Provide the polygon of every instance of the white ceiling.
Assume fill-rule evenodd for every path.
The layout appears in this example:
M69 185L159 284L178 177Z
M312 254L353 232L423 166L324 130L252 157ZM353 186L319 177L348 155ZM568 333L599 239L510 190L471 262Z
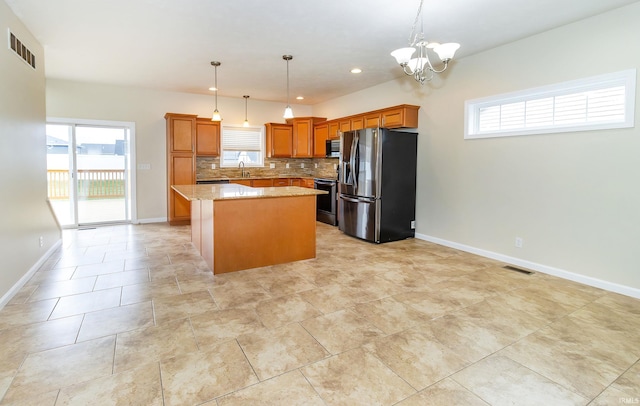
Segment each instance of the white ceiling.
M212 60L220 61L218 80L221 96L240 97L247 93L252 99L286 101L286 63L282 58L283 53L294 55L290 64L291 98L303 94L305 104L313 104L375 85L403 75L389 52L406 44L420 0L96 0L4 0L45 48L46 78L52 78L207 94L213 83ZM625 0L425 0L424 11L425 35L429 41L461 43L456 59L638 1ZM352 67L360 67L364 72L356 76L349 72Z

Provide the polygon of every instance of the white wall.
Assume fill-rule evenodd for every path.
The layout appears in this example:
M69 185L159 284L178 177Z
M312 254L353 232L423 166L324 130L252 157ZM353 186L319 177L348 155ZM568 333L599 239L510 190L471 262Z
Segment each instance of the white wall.
M0 270L0 308L13 295L12 289L22 283L44 258L49 250L60 242L60 231L47 205L45 115L45 87L43 50L41 46L11 11L4 1L0 1L0 36L2 36L0 50L0 111L0 185L2 189L0 196L0 256L2 263ZM35 71L5 46L8 28L36 55L37 68ZM44 247L39 246L39 236L44 238Z
M633 295L640 294L640 132L639 128L463 141L464 100L471 99L631 68L640 69L640 55L634 44L640 33L640 2L630 6L456 61L444 77L422 87L408 77L314 106L314 114L331 118L401 103L420 105L417 231L422 237L471 250L505 257L574 279L606 286ZM515 236L524 238L524 248L514 248ZM636 104L636 122L640 122L640 98Z
M209 118L214 108L214 95L200 95L135 88L93 84L56 80L48 80L46 85L47 93L46 104L48 117L125 121L136 122L136 164L151 164L151 170L137 170L137 214L139 222L166 220L167 213L166 156L166 130L164 116L166 112L192 114ZM248 99L248 118L251 124L263 124L267 122L283 122L284 103L267 102ZM237 98L218 97L218 108L222 115L224 124L242 124L245 117L244 100L241 95ZM311 106L291 105L297 117L311 115Z

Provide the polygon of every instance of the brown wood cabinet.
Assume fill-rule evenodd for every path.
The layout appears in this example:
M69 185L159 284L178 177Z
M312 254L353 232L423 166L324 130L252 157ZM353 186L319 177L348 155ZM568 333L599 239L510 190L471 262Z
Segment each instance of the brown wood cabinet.
M314 125L313 136L313 157L326 157L326 142L329 137L329 124L325 123Z
M230 183L236 184L240 184L246 186L252 186L252 181L249 179L233 179L235 180L230 180Z
M381 111L381 126L385 128L418 128L418 112L419 106L403 105L397 107L386 109Z
M290 178L289 180L290 182L289 186L302 186L302 179L300 178Z
M168 191L167 214L168 220L171 225L189 224L191 215L190 202L188 201L171 189L171 185L176 185L195 184L195 170L196 116L194 115L168 113L165 115L166 123L167 155L167 179L168 183L167 187Z
M274 186L272 177L267 179L253 179L251 182L251 186L254 187L269 187Z
M340 129L340 125L338 121L329 121L328 124L328 139L339 139L341 134Z
M271 186L277 187L290 186L290 179L288 178L277 178L273 179L273 185Z
M343 132L349 131L353 128L351 128L351 123L350 119L346 118L348 119L341 119L339 123L340 132L342 133Z
M327 118L315 117L297 117L292 119L288 119L287 123L292 125L293 130L292 135L293 152L291 156L295 158L308 158L313 156L313 148L314 144L313 137L313 131L315 123L325 122Z
M220 156L220 123L212 121L208 118L196 118L196 156Z
M313 130L313 120L310 118L302 118L298 119L292 119L293 129L293 152L292 157L313 157L313 136L312 132Z
M312 179L304 178L306 179L301 179L301 186L304 187L310 188L314 188L314 180Z
M266 152L268 157L282 157L291 158L293 151L292 137L293 131L293 126L290 124L268 123L265 124L266 130Z
M352 122L350 126L351 130L358 130L364 128L364 116L357 116L352 118L351 118L350 122Z
M364 119L364 128L376 128L381 126L381 117L380 113L371 113L373 114L368 114L364 116L363 121Z

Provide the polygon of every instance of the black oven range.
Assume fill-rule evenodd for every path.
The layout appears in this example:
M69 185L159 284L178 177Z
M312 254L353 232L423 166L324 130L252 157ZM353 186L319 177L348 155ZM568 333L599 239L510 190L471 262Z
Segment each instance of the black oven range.
M337 224L337 180L324 178L314 178L314 188L320 190L328 191L328 194L317 195L317 209L316 220L328 224L336 226Z

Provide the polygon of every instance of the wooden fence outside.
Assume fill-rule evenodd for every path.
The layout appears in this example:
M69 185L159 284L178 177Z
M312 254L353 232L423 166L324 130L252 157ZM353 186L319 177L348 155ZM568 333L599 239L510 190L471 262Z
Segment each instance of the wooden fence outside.
M124 170L78 170L78 197L88 199L98 199L121 198L125 198L125 181ZM47 170L48 186L48 195L49 199L68 199L70 187L69 171L65 170Z

